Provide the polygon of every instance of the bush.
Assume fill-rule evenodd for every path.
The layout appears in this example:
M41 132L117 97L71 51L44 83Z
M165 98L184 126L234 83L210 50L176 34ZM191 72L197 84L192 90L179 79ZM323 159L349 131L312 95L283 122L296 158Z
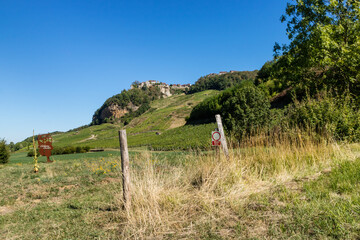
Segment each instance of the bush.
M77 146L75 150L76 152L77 153L81 153L82 148L79 146Z
M270 110L270 103L263 92L259 89L253 86L245 86L247 87L240 88L235 91L231 92L226 100L222 105L222 112L224 125L226 129L232 133L236 138L240 139L244 134L247 135L254 133L259 130L267 126L269 122Z
M286 117L285 121L291 128L296 126L303 129L309 129L318 134L334 137L337 140L345 140L351 142L360 141L360 112L354 99L348 94L340 96L334 96L326 92L322 92L312 99L308 97L307 99L301 102L296 102L285 111Z
M76 148L72 146L68 146L64 148L63 153L64 154L71 154L76 152Z
M7 148L5 140L0 140L0 164L4 164L8 163L10 155L9 149Z
M64 148L60 147L54 147L52 150L52 155L59 155L63 154L63 152Z
M206 122L215 121L215 114L221 114L225 128L232 133L235 137L240 139L245 134L249 134L260 128L266 126L269 120L270 110L270 103L263 92L251 83L247 83L225 91L217 96L207 99L195 107L192 111L188 120L188 123L197 122Z
M34 157L34 150L32 149L30 149L27 154L28 157ZM37 151L37 154L39 154L39 149L35 150Z
M82 146L84 147L78 146L77 147L71 146L67 146L65 147L54 147L52 151L52 155L61 155L66 154L81 153L85 153L89 151L90 149L90 147L88 146Z
M90 148L90 146L85 146L81 148L86 152L89 152Z

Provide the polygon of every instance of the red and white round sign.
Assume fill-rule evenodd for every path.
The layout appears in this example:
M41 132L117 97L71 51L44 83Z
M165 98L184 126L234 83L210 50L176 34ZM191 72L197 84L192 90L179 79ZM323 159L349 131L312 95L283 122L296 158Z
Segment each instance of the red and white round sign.
M215 146L220 146L221 144L221 136L220 132L216 131L213 131L212 134L212 145Z
M213 141L219 141L221 139L221 135L220 132L216 131L213 131L212 133L212 137Z

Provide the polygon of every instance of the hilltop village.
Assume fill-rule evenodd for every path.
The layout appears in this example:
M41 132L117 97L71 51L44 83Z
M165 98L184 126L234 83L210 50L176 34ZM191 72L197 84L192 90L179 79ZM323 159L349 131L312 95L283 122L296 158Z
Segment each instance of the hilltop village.
M189 90L192 84L169 84L157 81L158 80L147 80L149 81L141 82L136 81L131 85L131 89L138 88L148 88L154 86L160 87L159 88L163 97L168 97L172 96L174 91L178 90L185 91L185 92ZM239 72L239 71L232 70L228 72L226 71L221 71L218 73L211 73L205 76L206 77L216 76L225 74Z
M159 88L164 98L165 97L169 97L173 95L172 91L170 90L179 90L186 91L190 89L191 84L168 84L154 80L149 80L145 82L135 82L131 85L131 89L138 88L149 88L153 86L155 86Z

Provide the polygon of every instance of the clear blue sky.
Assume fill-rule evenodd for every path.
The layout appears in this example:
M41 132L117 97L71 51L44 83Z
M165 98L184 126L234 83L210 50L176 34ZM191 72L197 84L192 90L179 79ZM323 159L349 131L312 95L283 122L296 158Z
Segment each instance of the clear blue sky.
M18 142L31 135L34 128L36 134L57 131L65 131L90 123L94 111L101 106L106 99L128 88L134 80L143 81L153 79L168 83L193 83L201 76L214 72L233 70L252 70L261 68L264 62L272 59L273 44L277 41L283 43L287 42L285 30L286 26L280 22L280 16L284 13L287 1L283 0L136 0L41 0L0 0L0 137L10 141Z

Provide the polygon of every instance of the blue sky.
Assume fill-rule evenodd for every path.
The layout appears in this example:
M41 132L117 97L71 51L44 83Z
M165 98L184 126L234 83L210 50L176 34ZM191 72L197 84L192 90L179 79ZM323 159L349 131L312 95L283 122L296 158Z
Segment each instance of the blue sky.
M272 59L274 42L287 43L285 25L280 22L280 16L284 13L287 1L283 0L215 0L86 0L47 0L41 1L0 0L0 137L10 141L18 142L31 135L34 128L36 134L57 131L65 131L90 123L94 111L101 106L106 99L128 88L134 80L143 81L153 79L168 83L193 83L201 76L214 72L233 70L252 70L261 68L265 61Z

